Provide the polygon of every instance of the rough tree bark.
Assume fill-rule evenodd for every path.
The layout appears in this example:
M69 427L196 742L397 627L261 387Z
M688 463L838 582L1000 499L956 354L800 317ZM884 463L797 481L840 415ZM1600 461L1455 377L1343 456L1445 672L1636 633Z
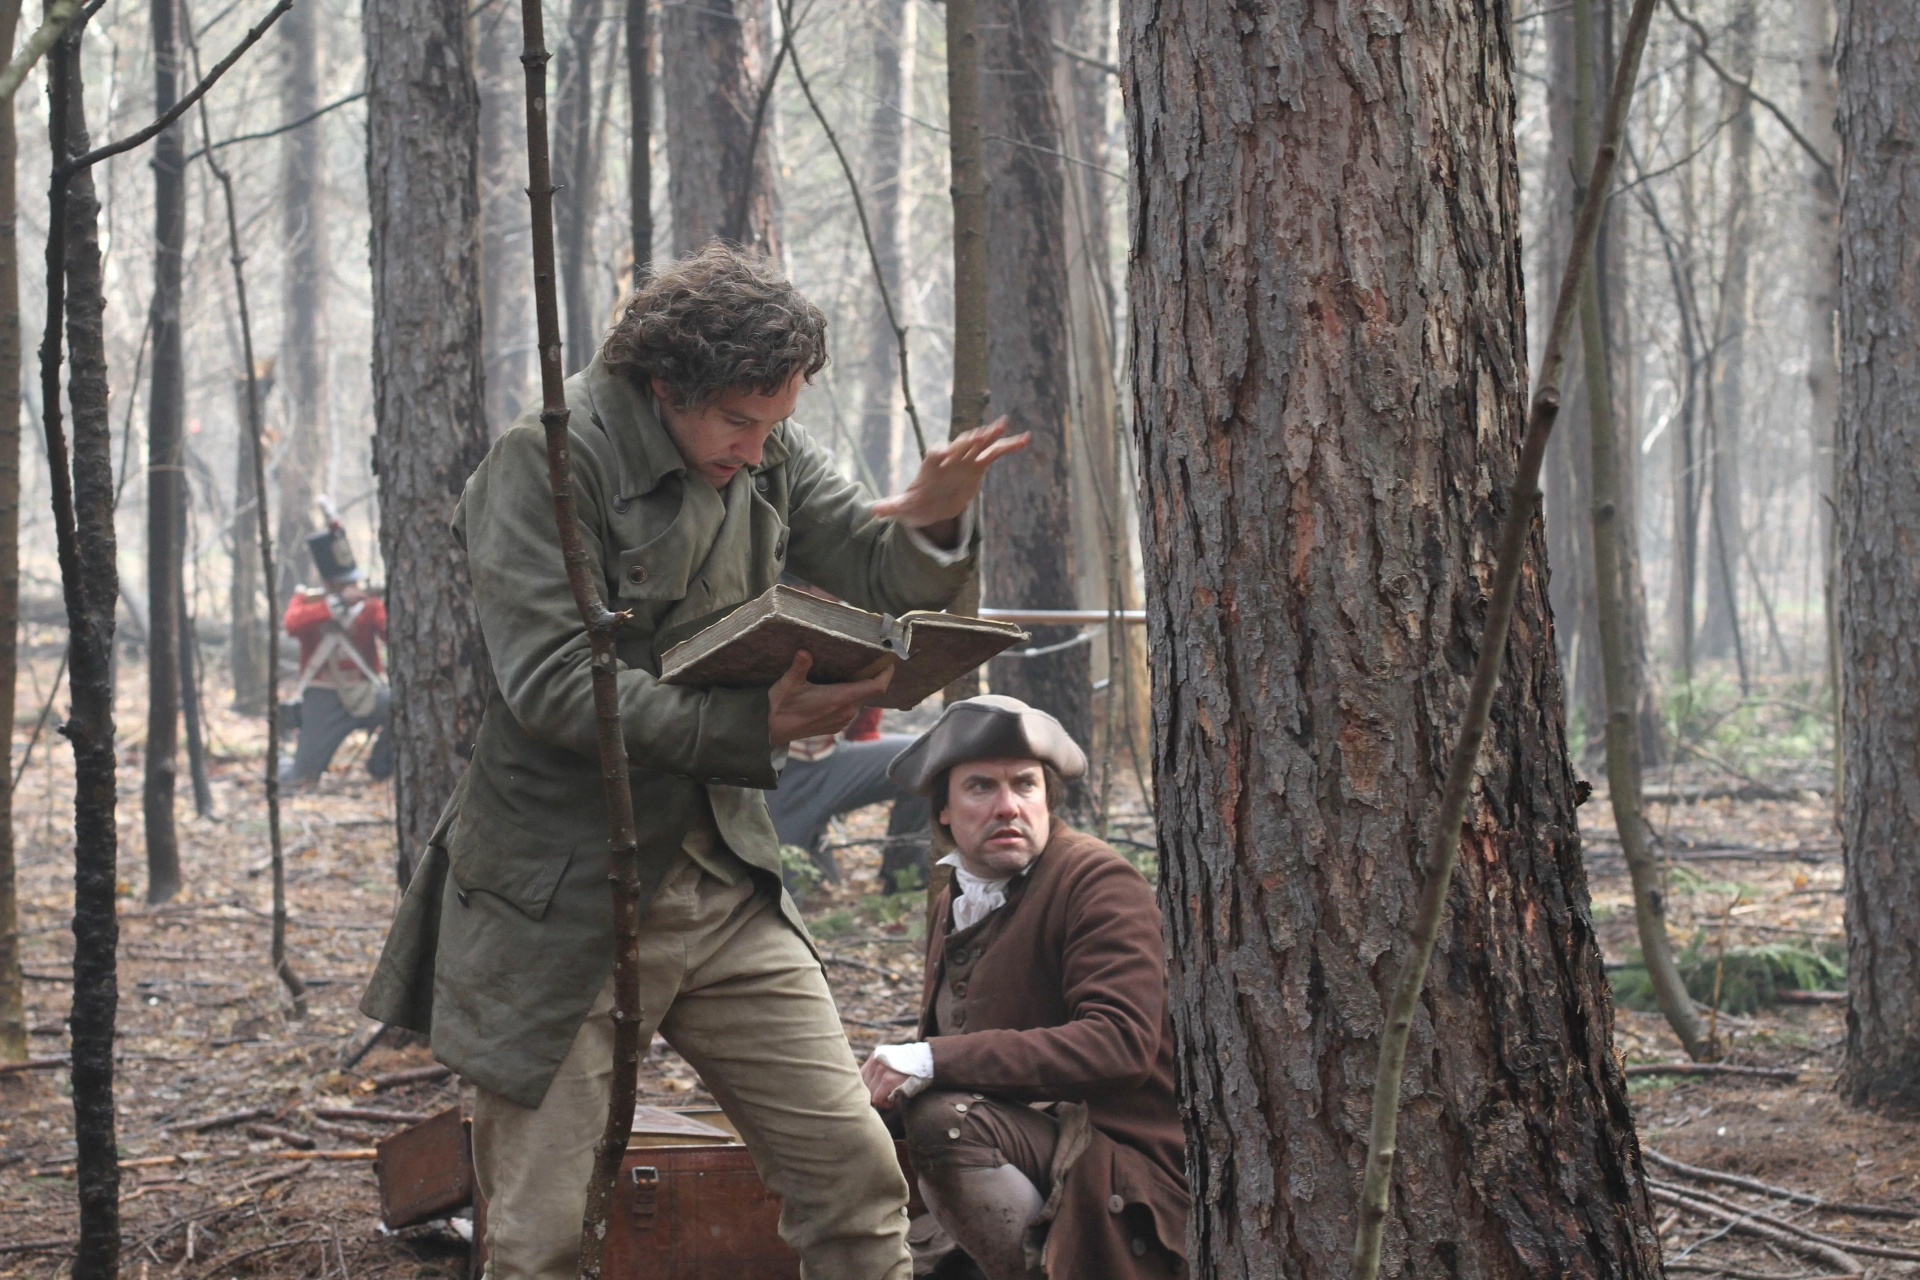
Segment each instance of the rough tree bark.
M1044 0L982 0L979 11L980 63L995 74L980 103L987 175L988 379L996 410L1033 438L1018 466L990 471L980 500L985 537L982 576L982 602L1003 608L1070 609L1075 607L1069 425L1072 400L1062 131L1053 98L1053 7ZM1053 713L1078 741L1092 742L1091 681L1087 645L1075 644L1040 657L995 659L989 670L990 687ZM1074 627L1034 627L1032 648L1048 648L1074 639Z
M1475 653L1527 392L1510 57L1501 16L1466 0L1431 5L1388 32L1289 18L1252 31L1196 0L1138 3L1122 26L1134 189L1132 314L1156 729L1155 768L1174 1016L1195 1196L1188 1265L1196 1276L1345 1277L1367 1137L1367 1100L1387 998L1400 967L1418 869ZM1413 1033L1383 1274L1656 1276L1660 1261L1621 1074L1611 1054L1611 1010L1579 855L1541 538L1536 528L1444 926Z
M186 217L184 125L178 123L157 137L154 156L155 280L151 308L152 357L148 434L147 590L149 603L147 736L144 751L143 813L148 879L146 899L149 904L168 902L182 886L175 818L180 687L180 611L187 496L184 462L185 383L181 306ZM154 0L149 13L154 55L154 115L165 113L179 98L181 63L176 30L177 0Z
M1840 407L1837 457L1840 600L1846 784L1842 813L1846 865L1849 1007L1842 1092L1857 1102L1920 1102L1920 762L1920 516L1920 63L1920 10L1905 0L1841 0L1839 24L1840 127L1844 154L1841 183Z
M586 367L598 345L604 326L598 321L588 278L594 206L598 172L593 144L592 75L595 39L600 27L601 0L571 0L565 58L561 61L555 113L557 206L560 212L560 265L565 314L565 370L570 373Z
M769 120L761 116L760 137L754 135L763 59L760 55L767 14L766 0L707 0L700 4L668 5L662 10L661 43L673 250L676 255L691 253L714 237L738 243L777 258L780 251Z
M329 269L324 197L324 133L317 127L293 130L284 139L282 157L282 237L286 256L284 321L278 375L284 386L289 435L277 472L278 495L276 601L289 601L294 586L314 571L303 542L315 526L316 494L326 490L330 445L327 386L327 306ZM285 119L301 119L321 106L319 79L320 40L318 7L299 3L283 18L281 108Z
M98 226L99 204L90 170L61 178L59 165L89 149L81 68L82 21L49 52L50 144L56 175L50 186L47 329L41 352L43 411L60 566L69 626L69 716L62 728L75 753L73 965L71 1084L74 1103L79 1233L72 1270L75 1280L113 1280L119 1274L119 1180L115 1130L113 1045L117 1002L117 846L112 654L118 583L113 515L115 490L104 339L105 304ZM60 412L60 324L63 312L72 365L66 392L72 415L71 476Z
M6 744L6 774L0 778L0 1062L23 1061L29 1050L19 946L13 823L11 746L13 734L18 651L20 458L22 397L21 374L22 344L16 219L18 206L16 175L17 141L13 95L0 96L0 743ZM0 47L12 49L21 9L20 0L0 0Z
M1698 639L1700 657L1735 657L1744 693L1749 684L1749 662L1738 614L1738 581L1744 535L1740 457L1745 412L1744 393L1745 335L1751 301L1751 259L1755 222L1752 206L1752 174L1755 145L1755 116L1751 94L1734 85L1723 85L1723 114L1728 118L1727 139L1725 262L1716 311L1711 410L1706 460L1709 472L1706 609ZM1727 33L1725 63L1733 77L1749 81L1755 70L1756 0L1739 0Z
M369 109L368 174L374 315L373 372L382 549L387 576L400 876L407 879L471 751L491 678L460 551L447 526L453 505L487 449L482 370L478 187L478 97L471 65L465 0L387 0L363 9Z
M912 84L914 8L908 0L876 0L869 11L874 72L872 108L869 117L866 193L874 242L875 269L884 279L897 308L906 306L900 285L907 246L907 207L903 181L911 166L911 143L902 112L911 110L905 89ZM892 493L899 459L901 378L892 323L877 288L868 307L864 369L864 398L858 443L867 470L882 493Z

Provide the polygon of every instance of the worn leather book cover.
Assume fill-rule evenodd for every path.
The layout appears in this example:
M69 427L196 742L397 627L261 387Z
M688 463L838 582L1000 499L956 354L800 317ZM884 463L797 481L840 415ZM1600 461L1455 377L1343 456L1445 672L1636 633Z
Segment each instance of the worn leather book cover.
M805 648L814 659L809 679L816 683L840 683L869 678L890 666L895 669L891 685L872 705L896 709L910 708L1028 636L1017 625L933 611L913 611L894 619L778 585L663 655L662 682L692 686L763 686L773 684L788 670L797 651Z

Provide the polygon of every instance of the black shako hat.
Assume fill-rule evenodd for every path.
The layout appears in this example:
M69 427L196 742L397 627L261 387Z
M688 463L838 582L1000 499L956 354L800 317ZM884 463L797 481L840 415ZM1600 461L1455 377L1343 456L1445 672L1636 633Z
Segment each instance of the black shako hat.
M306 539L306 546L321 577L328 582L358 582L364 576L356 561L348 538L343 528L336 526L310 534Z
M1083 777L1087 768L1087 756L1054 716L1009 696L983 695L947 705L936 724L899 754L886 771L893 781L914 795L930 795L934 780L941 772L968 761L988 759L1034 759L1055 769L1066 781Z

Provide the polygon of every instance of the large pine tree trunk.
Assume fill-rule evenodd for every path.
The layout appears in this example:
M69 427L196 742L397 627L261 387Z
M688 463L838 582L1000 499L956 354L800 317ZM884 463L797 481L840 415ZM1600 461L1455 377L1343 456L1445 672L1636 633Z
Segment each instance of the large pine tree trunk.
M980 66L993 72L981 99L988 183L987 228L990 412L1009 415L1014 430L1032 433L1032 443L1015 464L990 470L980 504L986 528L981 601L996 608L1067 609L1075 608L1069 426L1072 401L1062 131L1053 99L1054 32L1048 0L980 0ZM998 658L990 668L991 688L1052 712L1079 742L1092 741L1088 649L1081 643L1037 658ZM1048 647L1074 638L1073 627L1035 627L1032 648Z
M181 874L175 824L177 740L180 708L180 617L187 491L184 472L185 387L181 312L186 203L182 125L176 124L157 138L154 153L155 282L151 308L153 355L149 403L147 571L149 610L149 699L144 764L143 811L150 904L169 901L180 888ZM177 0L155 0L149 13L154 52L155 114L163 113L178 99L181 62L176 34Z
M387 577L400 868L403 881L410 873L472 749L491 678L461 552L448 527L454 503L487 449L482 368L478 187L478 96L471 66L465 0L384 0L364 8L369 118L368 166L374 318L373 371L382 550Z
M290 438L278 468L277 585L274 600L287 602L296 583L310 579L314 570L303 541L315 527L315 498L326 489L330 446L327 386L327 287L329 270L324 209L324 132L315 126L292 131L284 138L282 232L286 255L284 328L278 374L285 390ZM298 3L283 17L281 107L285 119L302 119L319 107L319 34L317 9Z
M662 9L661 42L673 249L676 255L689 254L716 236L778 257L779 248L771 146L771 106L764 115L758 111L761 80L765 73L759 50L767 16L766 0L705 0L698 4L669 5Z
M1746 331L1751 300L1751 257L1756 222L1752 196L1755 119L1751 95L1735 85L1723 91L1723 112L1727 116L1728 158L1725 201L1727 211L1725 265L1718 298L1707 460L1710 486L1706 562L1707 606L1699 638L1700 656L1736 658L1744 693L1754 655L1748 651L1739 618L1739 584L1744 537L1741 455L1746 413L1744 363ZM1751 79L1755 68L1756 0L1741 0L1728 29L1724 64L1738 80Z
M28 1057L28 1034L24 1011L23 978L20 963L13 824L11 744L14 724L18 650L20 457L22 396L18 242L15 227L18 203L16 178L17 140L13 99L0 100L0 742L7 745L6 775L0 778L0 1062L20 1061ZM21 9L20 0L0 0L0 47L12 49Z
M901 112L912 110L904 91L911 84L914 61L912 38L914 8L909 0L877 0L870 13L874 72L872 108L869 115L866 197L873 234L875 265L898 309L906 305L901 285L907 238L904 180L910 169L911 139ZM899 361L893 328L877 287L872 290L865 335L864 398L858 444L866 471L882 494L893 492L898 459L902 408Z
M1478 644L1527 387L1509 51L1500 14L1464 0L1431 5L1389 32L1294 16L1254 30L1195 0L1149 0L1132 7L1123 29L1133 172L1133 336L1156 734L1154 765L1175 1025L1195 1199L1189 1242L1192 1274L1223 1279L1347 1276L1378 1039L1405 943L1424 848ZM1660 1270L1579 853L1540 536L1535 534L1444 926L1412 1035L1383 1276L1656 1276Z
M1845 156L1841 185L1840 406L1837 460L1845 771L1843 830L1846 858L1849 1012L1842 1091L1856 1100L1920 1102L1920 792L1920 578L1916 578L1920 530L1920 151L1913 145L1920 120L1920 10L1906 0L1842 0L1840 7L1840 117Z

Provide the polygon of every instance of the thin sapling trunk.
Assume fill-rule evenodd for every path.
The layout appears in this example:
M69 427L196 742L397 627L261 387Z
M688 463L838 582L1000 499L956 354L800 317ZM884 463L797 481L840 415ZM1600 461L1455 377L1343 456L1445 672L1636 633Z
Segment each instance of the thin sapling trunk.
M641 1046L638 961L639 857L626 750L619 711L615 638L624 616L606 609L586 551L575 504L562 364L560 317L556 292L552 178L546 105L546 53L540 0L522 0L528 160L537 329L549 476L566 575L591 644L591 673L599 751L609 819L610 869L615 944L612 1077L607 1122L596 1147L584 1214L579 1275L585 1280L599 1280L616 1180L631 1131Z

